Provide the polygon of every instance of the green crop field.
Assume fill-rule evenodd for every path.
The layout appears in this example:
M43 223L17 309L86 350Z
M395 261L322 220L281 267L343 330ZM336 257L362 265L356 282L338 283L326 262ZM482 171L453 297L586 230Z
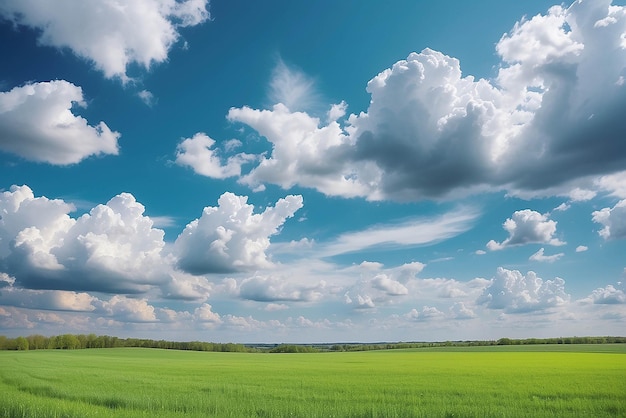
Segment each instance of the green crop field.
M0 352L0 416L5 417L289 417L605 417L626 416L626 346L622 344L609 345L531 346L423 349L300 354L218 353L131 348Z

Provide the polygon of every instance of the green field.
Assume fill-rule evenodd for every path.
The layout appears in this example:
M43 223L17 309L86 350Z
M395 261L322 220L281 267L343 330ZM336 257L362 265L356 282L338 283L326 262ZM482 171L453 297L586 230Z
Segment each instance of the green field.
M130 348L74 350L0 351L0 417L172 417L181 416L214 417L605 417L626 416L626 345L615 345L527 346L423 349L301 354L219 353Z

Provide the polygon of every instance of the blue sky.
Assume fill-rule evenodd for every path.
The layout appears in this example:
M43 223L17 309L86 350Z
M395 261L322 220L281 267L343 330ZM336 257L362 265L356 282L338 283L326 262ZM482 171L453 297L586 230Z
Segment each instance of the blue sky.
M626 310L626 12L623 2L581 0L570 5L546 1L416 2L263 2L187 0L93 1L10 0L0 6L0 128L0 333L8 335L87 333L179 340L254 342L417 341L623 334Z

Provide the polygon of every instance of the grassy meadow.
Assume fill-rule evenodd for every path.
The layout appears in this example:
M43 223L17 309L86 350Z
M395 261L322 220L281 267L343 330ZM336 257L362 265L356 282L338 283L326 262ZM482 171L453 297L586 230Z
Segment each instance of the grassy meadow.
M221 353L129 348L74 350L0 351L0 417L7 417L403 417L607 417L626 416L626 344L605 345L507 346L294 354L243 353Z

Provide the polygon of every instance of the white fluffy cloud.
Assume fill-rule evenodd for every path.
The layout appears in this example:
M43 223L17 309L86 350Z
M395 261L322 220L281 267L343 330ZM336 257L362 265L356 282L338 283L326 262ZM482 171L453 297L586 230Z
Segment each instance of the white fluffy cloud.
M401 283L389 277L385 274L378 274L371 282L372 286L376 289L380 290L384 292L390 296L397 296L404 295L408 294L408 289Z
M620 201L612 208L604 208L598 211L593 212L592 217L594 222L602 224L604 227L599 231L599 235L606 240L613 239L621 239L626 238L626 199Z
M472 309L468 307L467 308L463 302L456 302L450 309L450 314L452 318L457 319L471 319L476 317L476 315Z
M217 207L206 207L200 218L189 223L174 244L175 252L178 258L178 266L183 270L193 274L218 273L240 271L268 267L272 265L265 252L270 244L269 236L276 234L285 221L293 216L295 212L303 206L302 197L290 195L278 201L275 206L266 208L263 213L255 214L253 205L247 204L247 197L237 196L231 193L225 193L219 198Z
M105 205L99 205L77 219L70 218L68 214L73 210L72 206L60 200L50 200L44 197L36 197L28 186L14 187L0 195L0 258L21 286L39 289L86 290L133 292L146 290L149 286L164 283L168 280L161 253L163 246L163 231L154 228L151 220L143 215L144 207L128 193L123 193L113 198Z
M626 171L622 171L617 173L609 175L603 176L596 180L596 185L602 189L608 191L611 195L621 199L626 199Z
M626 127L618 109L623 108L626 98L626 90L620 82L626 68L626 46L623 41L623 34L626 29L626 14L623 7L611 5L611 0L585 0L574 2L568 9L555 5L547 13L518 23L511 32L503 37L496 48L504 63L497 80L506 92L510 103L530 113L532 117L524 127L520 135L507 141L503 167L507 167L509 178L516 188L540 189L586 176L613 172L624 168L624 148L620 145ZM597 23L608 18L613 22L605 26Z
M244 299L262 302L276 302L280 301L287 302L311 302L320 299L325 286L325 282L321 282L314 286L309 286L291 283L287 277L267 276L256 275L242 281L239 290L240 297Z
M34 261L40 265L47 265L53 268L58 266L57 262L53 260L49 254L49 249L61 240L68 229L72 227L75 221L69 217L69 213L74 210L74 206L58 199L51 200L45 197L35 197L33 191L27 186L12 186L9 191L1 192L0 197L0 259L5 259L11 255L16 244L15 239L21 234L23 240L25 233L38 234L37 243L40 251L33 251Z
M161 289L163 296L169 299L176 299L190 301L206 301L214 288L213 284L204 277L202 276L196 276L179 271L174 270L169 273L170 280L164 284L161 285Z
M199 307L195 309L193 316L194 319L205 327L212 328L219 325L223 322L220 315L212 311L212 307L209 303L204 303Z
M378 306L391 305L411 297L415 288L410 286L416 282L417 276L424 268L425 264L414 262L391 268L384 268L383 264L372 262L364 262L359 265L345 269L343 273L358 273L359 277L353 282L341 289L345 303L359 310L376 308Z
M249 154L241 153L235 155L227 158L224 165L218 151L214 149L215 141L203 133L197 133L191 138L184 139L178 146L176 156L176 163L182 166L189 166L198 174L213 178L220 179L237 176L241 175L241 165L252 160L256 157Z
M503 224L503 228L509 233L509 237L502 242L499 243L494 240L490 240L487 244L487 248L493 251L502 249L507 247L535 243L542 243L557 246L565 244L555 237L557 222L550 220L547 216L531 210L526 209L515 212L512 217L507 219Z
M404 318L410 321L429 321L441 319L445 318L445 314L435 307L432 307L425 305L420 312L415 308L410 311L404 315Z
M280 102L274 106L272 110L258 110L247 107L231 109L227 115L230 121L243 123L253 128L272 143L273 149L270 156L260 156L259 164L241 178L240 182L256 189L262 187L264 183L276 184L285 189L298 185L316 189L328 195L337 195L346 197L365 196L370 194L369 188L357 175L358 167L350 163L350 145L349 139L335 120L320 128L320 120L303 112L293 112Z
M457 59L429 49L410 55L374 77L366 87L372 99L366 112L349 116L345 127L331 117L328 123L279 103L269 110L257 110L246 107L231 109L227 118L251 127L273 144L271 153L262 157L259 164L241 178L241 182L255 188L271 182L287 189L296 185L314 188L328 195L363 196L373 200L388 198L403 200L443 197L475 191L508 189L511 193L531 194L548 191L561 194L577 187L573 182L623 170L626 164L626 151L622 145L626 124L620 111L626 103L626 47L622 36L626 28L626 14L623 7L610 5L610 0L576 1L570 8L555 6L545 14L520 22L498 42L496 49L502 61L497 78L492 81L463 76Z
M226 285L216 287L200 274L221 271L236 271L269 267L273 265L265 253L269 246L269 236L279 233L280 226L303 205L301 196L288 196L259 214L254 214L252 205L247 204L247 198L226 193L219 200L219 206L205 208L202 217L190 223L180 235L173 246L166 251L163 231L154 227L153 221L144 214L145 208L130 193L122 193L103 205L98 205L77 219L68 216L76 208L64 201L35 196L29 186L12 186L10 190L0 193L0 287L15 286L34 289L79 290L118 293L142 293L154 288L159 288L162 296L171 299L205 301L214 289L221 291ZM260 297L279 300L315 300L324 284L314 287L288 284L274 277L268 279L255 288L254 283L261 280L257 277L243 282L242 295L258 301ZM186 271L176 270L176 262ZM233 289L228 290L231 294L237 290L236 281Z
M370 295L365 295L357 294L354 300L346 293L345 300L346 304L351 304L355 306L355 309L362 310L374 309L376 306Z
M608 285L603 288L598 288L593 291L586 299L583 299L583 302L589 302L595 304L626 304L626 293L622 282L618 282L616 287L612 285Z
M565 281L558 277L553 280L543 280L530 270L526 275L516 270L509 270L499 267L495 276L477 300L477 304L483 304L490 309L497 309L509 313L539 311L563 305L569 301L570 297L565 291Z
M117 320L125 322L157 322L157 318L155 308L148 303L146 299L134 299L119 295L115 295L108 301L101 302L100 308L101 312Z
M193 26L204 22L209 16L207 9L208 0L135 0L128 2L117 0L101 0L85 2L62 0L51 2L44 0L5 0L0 5L0 15L18 24L31 27L39 31L39 42L43 45L47 45L59 48L69 48L73 53L90 61L109 78L117 76L125 80L128 66L134 62L148 69L152 64L165 61L172 46L179 38L178 28L188 26Z
M103 121L93 127L83 118L72 113L72 105L86 106L81 88L63 80L27 84L21 87L16 87L7 92L0 92L0 150L14 154L29 160L60 165L77 163L91 155L112 154L117 155L119 133L110 130Z

